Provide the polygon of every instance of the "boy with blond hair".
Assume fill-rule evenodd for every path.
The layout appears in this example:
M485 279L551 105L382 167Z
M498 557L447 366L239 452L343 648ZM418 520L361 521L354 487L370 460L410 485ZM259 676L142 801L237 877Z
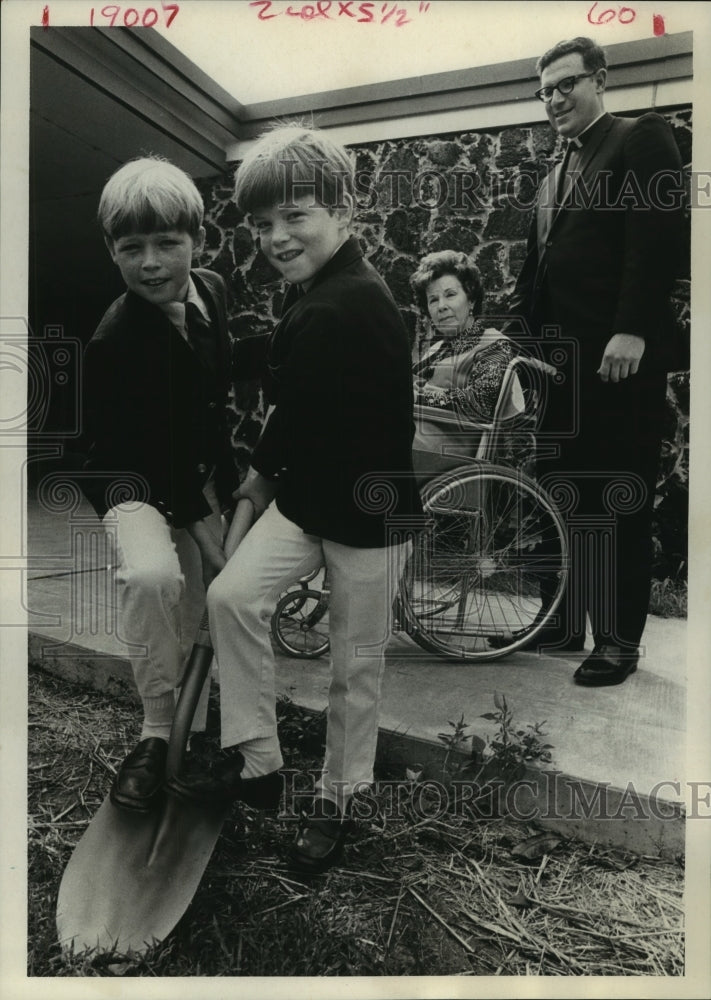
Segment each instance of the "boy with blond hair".
M226 415L230 351L222 277L206 269L191 270L192 257L202 249L205 236L202 199L192 179L176 166L160 158L148 157L128 162L111 176L101 195L98 213L107 248L128 289L110 306L86 348L84 366L84 430L89 451L83 479L85 491L114 538L119 636L132 647L131 664L144 711L140 743L120 767L110 795L118 807L142 811L150 810L161 788L176 694L205 601L205 587L225 564L220 513L230 508L238 480L230 446ZM196 729L205 728L207 684L193 724Z

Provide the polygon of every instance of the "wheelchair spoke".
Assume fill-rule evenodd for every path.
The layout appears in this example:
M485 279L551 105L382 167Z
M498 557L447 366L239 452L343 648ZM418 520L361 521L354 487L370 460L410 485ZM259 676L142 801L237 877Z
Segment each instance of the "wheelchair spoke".
M564 527L556 509L535 482L508 469L491 467L458 470L431 483L424 493L424 507L429 519L429 529L421 536L407 568L400 593L400 604L410 632L419 644L442 655L474 660L501 656L542 624L539 620L543 593L554 592L549 612L553 613L565 580L567 553ZM511 636L511 643L493 648L488 640Z

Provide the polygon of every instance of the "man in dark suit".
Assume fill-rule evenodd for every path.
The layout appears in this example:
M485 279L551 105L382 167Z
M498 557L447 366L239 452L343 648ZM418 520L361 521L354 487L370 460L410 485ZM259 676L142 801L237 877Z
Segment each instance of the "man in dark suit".
M537 62L541 86L536 95L543 101L551 126L569 142L564 160L542 182L529 238L527 255L511 300L511 312L524 318L543 353L560 371L550 388L541 430L539 477L564 507L568 523L571 557L569 584L555 622L536 638L535 645L578 651L584 649L586 612L590 616L595 648L575 672L575 682L588 685L617 684L636 670L647 611L651 577L651 521L666 391L665 359L674 324L669 295L675 277L680 245L681 160L669 125L656 113L633 119L614 117L602 107L607 75L605 52L587 37L558 43Z

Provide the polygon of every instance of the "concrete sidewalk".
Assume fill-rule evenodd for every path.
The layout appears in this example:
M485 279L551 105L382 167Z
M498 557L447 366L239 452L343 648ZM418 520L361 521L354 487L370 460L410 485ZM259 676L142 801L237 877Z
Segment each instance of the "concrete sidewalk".
M682 853L684 848L684 822L681 802L684 792L686 685L686 624L685 620L650 618L644 637L644 652L638 671L621 686L599 689L580 688L572 682L572 672L585 654L520 654L481 665L447 662L421 650L404 634L396 634L389 646L381 715L381 738L385 746L409 762L434 760L442 747L437 734L450 731L449 721L465 720L468 735L493 736L494 725L480 715L494 711L494 692L504 693L519 727L542 722L547 742L553 745L550 774L532 773L539 819L565 833L649 853ZM51 501L30 496L27 507L26 544L28 557L27 598L31 662L103 690L132 685L126 645L117 637L107 550L101 525L86 501L58 496ZM301 660L278 656L277 691L307 709L321 711L327 703L328 659Z

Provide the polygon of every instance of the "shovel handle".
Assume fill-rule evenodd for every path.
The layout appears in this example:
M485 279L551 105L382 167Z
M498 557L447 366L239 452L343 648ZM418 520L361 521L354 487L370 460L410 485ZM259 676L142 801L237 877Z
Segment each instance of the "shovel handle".
M181 685L179 698L173 719L166 762L166 779L176 776L181 770L191 726L197 704L212 662L213 652L209 631L208 614L205 608L198 630ZM253 519L254 509L250 499L241 499L237 506L226 538L224 547L228 558L233 554L251 526Z

